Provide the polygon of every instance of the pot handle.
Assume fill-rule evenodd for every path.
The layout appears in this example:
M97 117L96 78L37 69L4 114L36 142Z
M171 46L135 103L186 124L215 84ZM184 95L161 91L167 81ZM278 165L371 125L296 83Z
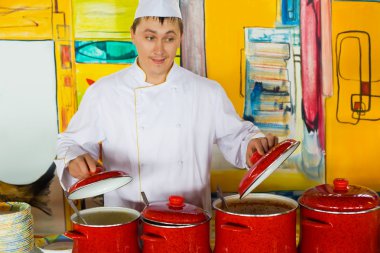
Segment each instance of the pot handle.
M87 239L87 236L77 231L73 230L69 231L66 231L64 234L64 236L68 237L74 240Z
M314 219L303 219L301 223L302 225L303 226L315 228L324 229L328 229L332 228L332 224L331 224L327 222L322 221Z
M161 242L166 241L166 238L160 235L155 234L151 233L145 233L147 234L142 234L141 237L142 240L145 241L153 243L157 242Z
M241 224L228 222L229 223L223 224L220 226L222 230L230 231L235 232L246 232L251 230L251 227L244 225Z

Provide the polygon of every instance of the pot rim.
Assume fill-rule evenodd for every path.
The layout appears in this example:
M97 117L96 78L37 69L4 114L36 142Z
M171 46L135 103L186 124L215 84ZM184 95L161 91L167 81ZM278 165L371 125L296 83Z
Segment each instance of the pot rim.
M71 215L71 217L70 218L72 223L82 226L87 227L99 227L103 228L108 227L112 227L130 224L131 223L139 219L141 215L138 211L130 208L122 207L93 207L95 208L84 209L79 211L80 214L93 213L97 211L106 210L111 210L126 211L130 214L135 214L136 216L135 218L130 221L124 223L107 225L91 225L78 222L74 221L74 217L75 219L77 216L75 213Z
M249 193L243 200L247 200L251 198L258 198L274 200L278 200L287 201L290 205L294 205L292 209L283 212L271 214L244 214L236 213L224 210L223 210L215 205L221 203L221 199L219 198L213 201L213 205L212 203L213 208L220 212L232 215L246 217L271 217L283 215L290 213L296 210L299 206L298 202L288 197L273 194L265 193ZM226 201L229 199L240 199L240 194L237 194L233 195L225 196Z
M380 208L380 206L377 206L371 209L364 210L358 211L341 211L343 212L335 211L330 211L317 209L309 207L300 203L299 204L300 206L309 210L321 213L335 214L350 215L361 214L373 212L378 211Z
M199 223L189 224L178 224L161 222L157 222L147 219L143 217L141 219L143 222L155 227L164 228L187 228L199 226L205 224L203 223L208 223L211 219L211 214L210 216L209 212L205 211L205 212L207 215L207 219Z

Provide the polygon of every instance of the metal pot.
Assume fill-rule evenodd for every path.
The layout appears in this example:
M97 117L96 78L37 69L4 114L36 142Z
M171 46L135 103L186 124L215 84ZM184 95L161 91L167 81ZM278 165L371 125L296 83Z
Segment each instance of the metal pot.
M143 244L142 252L147 253L151 252L158 253L162 252L181 253L211 253L209 232L210 228L209 223L211 217L209 213L196 206L184 203L184 198L180 196L170 196L168 202L163 202L151 203L142 211L143 233L141 237Z
M239 253L296 253L296 211L299 204L295 201L286 197L262 193L251 193L241 200L239 195L233 195L225 197L228 208L222 207L222 202L219 198L212 203L215 210L215 246L214 253L230 252Z
M301 206L301 229L299 249L301 253L375 253L380 252L379 247L379 197L377 193L365 187L349 185L347 179L334 179L333 185L325 184L307 190L298 200Z
M117 207L98 207L79 211L81 215L88 224L84 224L74 213L71 217L71 221L73 222L73 230L65 232L65 236L72 238L74 240L73 253L91 253L95 252L110 253L136 253L140 252L138 242L138 225L140 213L133 209Z
M97 196L124 186L129 183L132 179L128 174L122 171L107 171L101 167L97 167L96 172L89 177L78 181L70 187L65 195L76 213L71 216L71 220L73 224L73 230L65 232L66 236L74 239L73 253L91 253L95 252L110 253L125 253L130 252L135 253L139 253L138 236L138 225L140 213L133 209L118 207L102 207L94 208L78 211L71 200L82 199L89 197Z

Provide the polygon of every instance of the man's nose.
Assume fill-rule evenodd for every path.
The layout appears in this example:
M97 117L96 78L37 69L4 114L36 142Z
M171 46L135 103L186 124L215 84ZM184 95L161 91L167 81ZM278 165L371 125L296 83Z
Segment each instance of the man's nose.
M155 49L155 53L160 53L160 54L164 51L163 48L163 42L161 40L157 40L155 44L155 48L153 49Z

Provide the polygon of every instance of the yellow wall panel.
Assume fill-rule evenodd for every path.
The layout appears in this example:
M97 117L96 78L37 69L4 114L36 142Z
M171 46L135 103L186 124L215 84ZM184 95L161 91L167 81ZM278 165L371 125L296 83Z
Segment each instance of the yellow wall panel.
M375 96L380 96L380 71L379 66L380 62L380 32L378 25L380 14L380 5L372 2L344 2L334 1L332 7L332 36L334 71L334 95L326 100L326 144L327 180L330 184L335 177L347 177L352 184L364 185L379 191L380 187L380 164L378 148L380 137L380 98ZM362 113L356 113L351 110L351 103L352 95L360 93L360 75L362 82L370 84L371 109ZM361 105L357 103L362 109L370 107L368 96L363 96ZM336 75L339 69L340 76Z
M139 0L73 0L74 12L73 14L75 27L75 38L111 38L130 39L130 26L132 25L134 17L134 13L137 7L138 1Z
M78 104L80 104L80 102L86 90L89 86L89 81L96 81L102 77L118 71L126 67L127 67L127 65L117 64L78 64L80 63L76 64L76 72L77 92L77 96Z
M244 98L239 94L242 88L244 94L244 87L240 87L240 83L244 86L244 81L240 71L241 61L241 50L244 49L244 27L258 26L259 27L274 27L276 22L277 15L276 0L244 0L234 4L229 1L205 0L205 46L206 54L207 76L221 83L232 101L238 113L242 116L244 107Z
M51 20L52 16L52 4L51 0L2 0L0 3L0 38L3 39L37 40L48 39L52 39L52 24Z

